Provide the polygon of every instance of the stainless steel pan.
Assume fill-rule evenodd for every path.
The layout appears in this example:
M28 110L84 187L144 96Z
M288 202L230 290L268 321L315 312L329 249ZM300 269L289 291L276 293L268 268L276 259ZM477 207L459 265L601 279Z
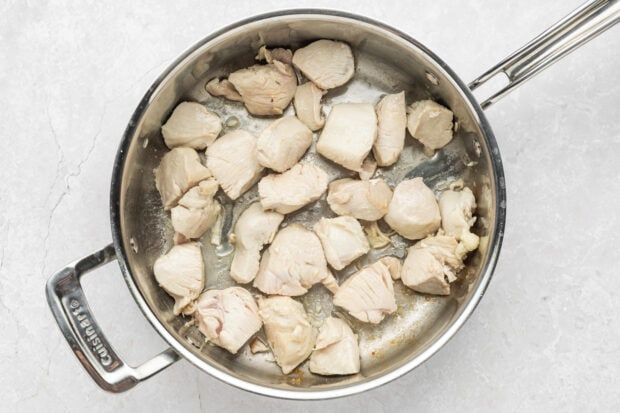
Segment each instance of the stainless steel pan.
M113 172L110 209L113 244L65 267L49 279L46 292L50 307L71 348L97 383L107 391L122 392L170 365L182 357L209 374L239 388L276 397L303 399L329 398L353 394L382 385L412 370L440 349L464 323L479 302L491 278L501 246L506 212L505 184L499 149L483 111L511 90L575 48L615 24L620 18L619 1L590 1L467 86L445 63L413 38L381 23L346 13L321 10L299 10L271 13L242 21L210 35L179 58L154 83L134 112L120 145ZM206 103L226 119L236 117L243 128L259 132L269 120L250 118L241 106L210 97L204 90L205 81L253 63L253 56L260 45L298 47L318 38L339 39L353 46L357 68L355 80L342 91L328 98L328 104L344 100L374 102L383 93L406 90L408 102L431 97L451 107L459 124L454 141L429 160L410 139L398 164L385 172L385 179L393 184L407 176L423 176L428 185L437 191L458 177L473 189L479 204L475 232L482 238L479 250L470 259L448 298L428 298L401 287L395 289L400 310L377 327L355 325L360 337L362 373L343 377L323 377L310 374L304 367L285 377L267 354L252 355L248 350L234 356L219 348L207 344L185 318L172 316L172 299L157 286L152 273L153 261L170 247L172 231L161 206L152 173L166 150L158 130L179 100L194 100ZM113 351L91 313L80 285L81 276L116 258L138 307L171 348L138 367L130 367ZM229 244L214 249L205 238L205 261L207 265L207 288L232 285L225 269L231 258ZM318 320L333 311L326 293L317 287L302 299L313 320ZM470 92L501 72L509 78L508 85L479 104ZM257 194L251 191L236 205L226 205L227 219L222 232L227 233L234 218ZM306 222L324 211L324 201L304 210L290 219ZM344 172L310 154L306 160L323 164L333 178ZM392 252L402 254L404 245L396 243Z

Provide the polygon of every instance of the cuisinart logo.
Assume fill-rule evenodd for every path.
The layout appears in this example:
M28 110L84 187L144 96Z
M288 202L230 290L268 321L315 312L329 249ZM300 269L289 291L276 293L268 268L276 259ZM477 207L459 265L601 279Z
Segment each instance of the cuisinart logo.
M82 336L89 345L93 354L97 356L100 363L103 366L108 370L114 367L112 365L113 360L101 337L98 334L89 316L89 312L85 309L77 299L71 299L70 304L71 313L75 319Z

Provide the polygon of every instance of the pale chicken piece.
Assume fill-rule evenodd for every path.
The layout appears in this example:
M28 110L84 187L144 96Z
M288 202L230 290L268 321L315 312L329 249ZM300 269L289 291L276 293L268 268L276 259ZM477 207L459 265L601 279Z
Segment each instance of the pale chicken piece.
M361 321L376 324L380 323L384 319L385 315L395 312L397 308L393 288L393 283L390 272L383 262L377 261L352 275L345 282L341 284L333 299L333 304L345 309L354 317Z
M243 284L251 282L255 277L259 269L260 253L264 245L271 243L284 216L274 211L264 211L259 202L255 202L248 207L239 217L234 227L235 251L230 270L230 276L239 283Z
M373 152L378 165L381 166L389 166L395 163L403 150L406 132L407 120L405 97L404 91L399 93L387 95L380 100L376 107L378 126L378 131L376 140L373 147Z
M325 123L325 119L321 111L321 98L327 92L317 87L313 82L307 82L297 87L293 101L297 117L310 129L314 131L321 129Z
M452 140L453 134L453 113L447 108L431 100L415 101L407 110L408 114L407 121L407 128L412 136L424 145L427 154L432 154L434 150L442 148Z
M282 214L287 214L297 210L312 202L320 198L327 188L328 181L328 177L327 173L317 166L305 163L298 163L289 170L281 174L271 174L265 177L259 182L258 187L261 205L268 210L274 210Z
M401 278L402 264L400 259L394 256L385 256L377 260L384 264L388 269L393 280L397 280Z
M360 354L357 336L353 332L349 326L342 320L334 317L328 317L324 322L319 331L314 350L310 358L309 368L312 373L323 375L345 375L358 373L360 370Z
M295 51L292 61L293 65L301 71L303 75L322 89L331 89L345 84L351 79L354 73L354 60L351 48L346 43L335 41L322 39L314 42L305 47Z
M402 236L411 240L421 239L434 232L439 228L441 220L439 208L433 192L424 183L422 177L401 181L394 190L394 194L390 203L385 219L389 226Z
M359 172L359 176L361 180L368 180L372 178L376 171L377 167L377 163L374 159L370 158L368 158L363 161L361 169Z
M261 61L265 61L268 63L272 63L277 60L283 63L290 64L292 63L293 52L290 49L280 48L269 49L265 46L261 46L255 59Z
M224 135L206 149L206 164L228 197L234 200L249 189L260 179L263 168L258 162L256 154L257 139L251 134L243 130L235 130Z
M254 65L248 68L239 70L230 74L228 79L240 94L247 109L251 114L258 115L281 115L294 96L297 84L297 79L294 71L291 65L275 60L273 62L265 65Z
M383 217L387 212L393 194L388 184L381 178L363 181L346 178L344 179L336 180L330 183L327 198L328 203L331 209L338 215L348 215L358 219L369 221L375 221Z
M206 88L207 92L214 96L222 96L229 100L242 102L244 100L239 93L228 79L222 79L214 78L206 84Z
M242 287L230 287L222 290L210 290L200 295L194 315L200 331L204 334L207 340L221 347L234 354L262 327L262 321L258 313L258 307L252 295Z
M332 161L339 164L348 169L359 172L362 168L362 163L372 148L377 134L377 117L372 105L363 103L341 103L333 106L329 114L316 146L317 152Z
M440 195L439 202L439 207L442 220L442 227L446 234L453 236L459 241L467 252L475 250L479 244L479 237L470 231L471 226L475 223L476 218L472 216L476 206L476 200L470 188L464 187L461 191L447 190Z
M257 337L250 342L250 349L253 355L254 354L269 351L269 347L260 339Z
M191 313L190 308L191 302L197 298L204 287L205 277L205 270L200 246L196 241L173 246L167 253L157 259L154 264L153 269L155 278L160 286L170 295L176 300L173 309L173 313L177 315L183 312L184 314Z
M450 295L450 283L456 280L456 272L463 268L463 263L457 252L458 243L453 236L437 235L420 241L408 249L408 255L403 265L401 276L404 285L418 292L437 295Z
M312 131L298 119L294 116L287 116L279 119L270 124L260 135L257 142L257 158L259 163L263 166L278 172L283 172L295 165L312 144Z
M342 216L334 218L322 218L314 226L314 231L320 239L327 261L334 269L338 270L342 269L356 259L365 254L369 251L370 247L360 224L355 218L348 216Z
M221 205L214 198L219 186L215 179L211 178L202 181L196 186L187 191L185 195L178 201L178 205L171 210L171 219L174 230L188 239L193 239L200 238L207 230L213 226L219 217L221 212Z
M218 115L210 111L201 104L194 102L183 102L176 106L168 120L161 128L165 144L171 149L178 146L190 147L194 149L203 149L215 141L221 131L222 127L221 121Z
M277 233L271 245L263 254L260 264L258 273L254 281L254 286L266 294L273 294L289 296L299 296L305 294L314 284L321 283L328 285L333 285L334 279L333 275L329 272L321 243L316 234L299 224L291 224Z
M161 198L164 209L168 210L175 206L179 200L189 188L193 187L201 181L211 177L211 172L203 165L197 152L191 148L179 147L173 149L164 155L155 173L156 187L160 193Z
M316 338L315 334L302 304L288 297L276 296L258 300L259 313L263 321L268 342L277 363L281 368L284 374L290 373L309 356L312 351Z

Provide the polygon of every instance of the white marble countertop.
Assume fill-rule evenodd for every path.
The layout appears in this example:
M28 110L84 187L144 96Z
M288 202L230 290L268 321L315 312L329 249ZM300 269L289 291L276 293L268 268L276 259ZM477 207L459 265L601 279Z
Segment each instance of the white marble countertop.
M620 404L617 382L620 372L620 275L620 222L617 214L620 209L620 30L616 27L561 61L487 111L502 151L508 187L508 217L504 246L495 275L484 299L465 327L435 356L413 372L384 387L354 397L320 402L295 402L271 399L243 392L218 381L183 361L126 393L113 396L100 390L78 363L61 336L45 302L44 283L53 272L69 262L106 245L111 239L108 212L109 182L118 142L136 105L156 76L185 49L219 27L261 12L294 7L322 7L342 9L379 19L408 33L432 49L468 81L529 40L578 5L581 0L499 2L415 1L397 6L375 1L148 2L144 1L83 2L37 2L10 0L0 3L0 99L3 148L0 152L0 358L0 411L184 411L424 411L611 410ZM115 349L131 363L139 363L166 346L143 317L127 289L116 263L85 279L85 288L94 312Z

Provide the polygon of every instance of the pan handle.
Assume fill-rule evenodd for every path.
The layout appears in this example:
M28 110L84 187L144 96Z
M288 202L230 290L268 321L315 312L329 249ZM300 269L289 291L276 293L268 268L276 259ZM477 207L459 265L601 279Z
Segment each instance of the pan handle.
M520 49L509 56L469 84L470 90L474 90L502 71L508 78L510 83L481 103L481 107L485 109L500 99L522 83L534 76L550 65L620 21L620 0L591 0L584 4Z
M48 281L46 287L46 293L49 306L63 334L76 356L98 385L105 390L116 393L125 391L169 366L179 359L179 355L171 349L166 350L141 365L137 367L131 367L124 363L115 353L105 337L93 316L85 297L80 281L83 275L117 258L116 257L114 246L111 244L102 249L70 264L51 277Z

